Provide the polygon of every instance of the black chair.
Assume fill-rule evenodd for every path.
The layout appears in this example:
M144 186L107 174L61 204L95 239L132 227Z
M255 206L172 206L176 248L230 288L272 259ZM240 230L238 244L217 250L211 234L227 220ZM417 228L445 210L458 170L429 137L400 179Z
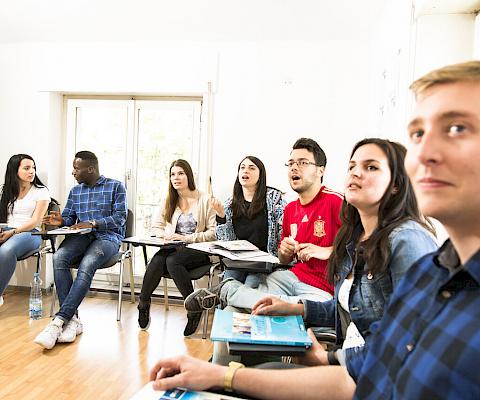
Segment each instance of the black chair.
M26 260L32 256L37 258L36 267L36 272L40 274L41 268L41 262L42 258L45 254L50 253L55 251L55 237L47 235L46 233L42 233L41 236L43 241L47 242L48 240L49 243L45 245L43 243L36 249L31 251L17 259L17 262ZM52 211L60 211L60 205L58 201L53 198L51 198L47 211L48 214ZM45 224L42 228L42 232L46 232L56 228L56 226L47 225Z
M117 320L120 321L121 317L122 296L123 292L124 280L123 278L125 262L128 258L130 261L130 280L131 302L135 303L134 283L133 268L131 260L132 253L130 249L124 250L120 249L118 253L113 256L105 263L96 269L98 270L104 269L112 267L118 263L120 264L120 270L118 286ZM126 224L126 237L132 236L134 221L133 212L129 209ZM82 256L72 262L70 267L74 269L78 269ZM52 316L56 297L55 286L50 310L50 316Z

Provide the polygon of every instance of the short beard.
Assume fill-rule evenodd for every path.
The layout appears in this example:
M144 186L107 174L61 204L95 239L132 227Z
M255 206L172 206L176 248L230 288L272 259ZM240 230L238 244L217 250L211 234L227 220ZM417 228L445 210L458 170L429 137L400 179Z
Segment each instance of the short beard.
M303 193L304 191L305 193L306 188L302 186L303 187L294 188L296 189L292 188L293 192L294 191L299 194Z

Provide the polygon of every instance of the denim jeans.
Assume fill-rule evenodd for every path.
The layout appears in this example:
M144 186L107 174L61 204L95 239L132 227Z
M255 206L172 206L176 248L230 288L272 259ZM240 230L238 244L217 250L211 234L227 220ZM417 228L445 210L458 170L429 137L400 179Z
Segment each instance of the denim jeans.
M257 273L250 273L238 270L226 269L223 274L223 279L232 278L244 284L249 287L253 288L257 288L262 280L261 274Z
M39 248L42 240L40 236L34 236L30 233L38 231L34 229L30 232L24 232L16 234L0 245L0 294L2 296L15 270L17 259L30 252ZM9 230L13 228L6 228L3 230Z
M94 234L85 234L83 235L74 235L66 237L53 257L54 278L60 305L60 309L56 316L67 322L73 317L89 289L96 270L111 258L119 250L119 245L109 240L101 239L96 239ZM76 278L74 282L71 273L71 263L81 258L78 269Z
M300 300L326 301L332 298L330 294L320 289L304 283L299 280L294 273L288 270L279 270L266 275L256 290L235 280L230 281L224 284L221 289L220 298L223 304L234 307L244 309L250 311L255 303L259 300L268 295L273 295L287 302L296 303Z

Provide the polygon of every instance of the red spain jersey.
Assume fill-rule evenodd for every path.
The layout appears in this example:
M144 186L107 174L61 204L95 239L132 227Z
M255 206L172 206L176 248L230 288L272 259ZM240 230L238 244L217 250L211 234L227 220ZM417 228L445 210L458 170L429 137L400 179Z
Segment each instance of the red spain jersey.
M313 200L309 204L302 205L298 199L288 204L284 210L282 238L290 236L299 243L311 243L318 246L325 247L332 246L337 232L341 224L340 215L343 199L342 194L322 186L319 192ZM308 262L303 263L298 261L291 270L298 278L302 282L318 288L327 292L333 294L333 285L328 283L327 274L327 268L328 260L320 260L312 257Z

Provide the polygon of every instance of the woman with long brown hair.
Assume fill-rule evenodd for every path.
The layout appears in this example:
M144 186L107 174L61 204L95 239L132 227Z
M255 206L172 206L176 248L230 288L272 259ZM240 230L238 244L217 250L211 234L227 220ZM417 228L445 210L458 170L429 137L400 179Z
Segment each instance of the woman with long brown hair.
M335 287L333 299L325 302L306 301L302 304L291 304L272 297L263 298L254 306L253 313L273 315L279 314L288 315L300 314L309 326L335 328L338 350L329 354L312 338L314 344L302 362L311 365L333 364L337 363L348 364L348 359L360 351L365 351L365 339L370 335L372 324L381 319L390 298L401 278L412 264L426 254L435 250L437 246L432 236L433 229L420 213L412 186L404 166L406 150L401 144L384 139L368 138L357 143L351 153L345 186L345 198L341 215L342 225L336 236L329 262L328 273L330 280Z
M7 226L0 230L0 307L3 303L3 294L14 272L18 258L38 248L41 243L41 237L30 234L39 230L43 216L47 210L50 199L49 191L36 174L36 165L32 157L26 154L15 154L8 160L4 184L2 188L0 202L0 222Z
M168 193L165 203L152 222L153 233L157 236L169 240L179 240L189 243L211 241L215 239L215 212L210 205L208 196L196 189L193 173L191 167L187 161L179 159L172 162L170 169L170 177ZM150 306L152 294L160 282L161 278L168 273L184 298L194 291L188 271L192 269L209 263L209 258L207 254L183 247L176 247L157 251L147 267L143 281L138 308L139 312L138 322L142 330L148 329L150 322ZM188 314L188 321L184 331L185 336L192 335L202 314Z

